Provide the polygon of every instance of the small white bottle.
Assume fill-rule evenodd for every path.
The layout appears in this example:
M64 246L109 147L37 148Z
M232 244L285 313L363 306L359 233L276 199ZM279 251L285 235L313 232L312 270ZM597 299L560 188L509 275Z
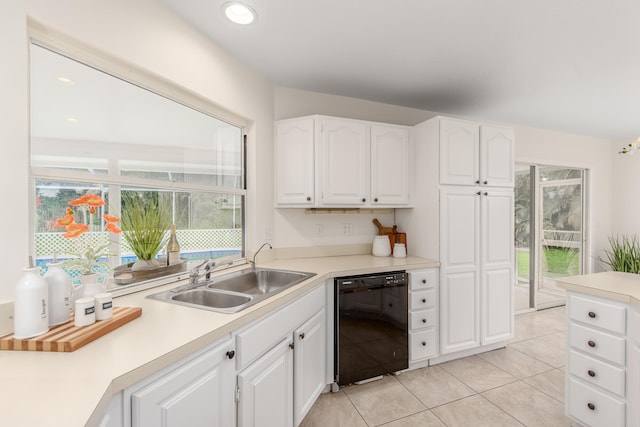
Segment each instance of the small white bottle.
M169 240L167 244L166 250L167 256L167 265L175 265L180 263L180 247L177 240L176 235L176 228L175 224L171 224L171 232Z
M55 262L47 264L48 270L44 277L48 285L49 307L49 326L55 326L69 321L71 312L71 302L72 283L71 279L62 268L62 262Z
M49 331L48 306L48 295L47 282L39 275L39 267L23 268L23 274L16 285L15 290L14 321L14 338L19 339L25 339L34 337L45 333Z

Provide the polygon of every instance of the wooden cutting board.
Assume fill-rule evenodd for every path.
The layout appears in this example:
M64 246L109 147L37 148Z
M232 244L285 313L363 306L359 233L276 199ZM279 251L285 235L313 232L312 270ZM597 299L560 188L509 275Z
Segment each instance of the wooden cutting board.
M141 316L142 310L140 307L113 307L113 316L109 319L101 321L97 321L91 325L83 327L75 327L72 314L70 321L60 325L51 328L47 333L28 339L16 339L10 334L0 338L0 350L42 351L57 352L72 352L81 347L127 323L136 318Z

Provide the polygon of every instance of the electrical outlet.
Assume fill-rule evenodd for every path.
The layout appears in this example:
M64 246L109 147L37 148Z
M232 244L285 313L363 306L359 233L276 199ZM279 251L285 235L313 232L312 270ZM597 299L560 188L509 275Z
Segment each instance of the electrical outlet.
M351 236L353 233L352 224L350 223L344 223L343 226L343 232L344 236Z
M273 237L273 233L272 228L268 226L269 227L265 227L265 234L264 239L267 240L271 240Z
M322 224L315 224L315 232L316 236L323 236L324 232L324 225Z

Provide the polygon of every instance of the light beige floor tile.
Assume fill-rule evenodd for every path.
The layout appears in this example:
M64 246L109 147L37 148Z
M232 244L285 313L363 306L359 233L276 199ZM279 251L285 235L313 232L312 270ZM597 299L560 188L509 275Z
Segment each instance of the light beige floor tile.
M343 389L345 393L357 410L362 416L369 426L375 426L399 419L428 409L408 390L392 376L386 376L380 380L365 384L348 386Z
M565 362L565 344L564 333L557 332L553 334L514 343L507 346L510 348L516 350L556 368L564 366Z
M345 394L341 391L336 393L325 393L320 396L300 425L300 427L324 427L328 426L343 427L367 427L367 425Z
M570 426L571 422L564 414L564 409L562 404L556 400L539 391L522 381L518 381L483 393L482 395L504 411L509 414L528 427L555 427Z
M515 330L514 337L508 343L518 342L524 340L549 335L555 333L564 331L564 315L563 310L551 309L538 312L519 315L515 317ZM552 312L548 310L554 310Z
M441 364L440 366L452 375L479 393L517 380L517 378L476 356L471 356Z
M505 371L515 377L520 379L530 377L553 369L553 367L513 349L509 348L504 348L484 353L478 354L478 357Z
M437 406L475 394L475 391L470 388L439 366L431 366L433 367L423 368L401 374L397 379L424 404L429 408Z
M449 427L501 427L522 426L522 424L506 413L497 407L480 395L475 395L470 397L463 399L432 409L433 413Z
M446 427L432 412L427 410L414 415L382 425L386 427Z
M556 369L528 378L524 379L525 382L542 392L561 402L564 402L564 373L563 369Z

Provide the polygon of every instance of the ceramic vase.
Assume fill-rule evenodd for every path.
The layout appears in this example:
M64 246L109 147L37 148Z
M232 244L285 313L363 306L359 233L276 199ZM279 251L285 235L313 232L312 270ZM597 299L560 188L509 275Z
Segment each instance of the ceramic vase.
M24 268L23 273L16 285L15 290L14 321L14 338L21 339L31 338L42 334L48 332L49 328L48 309L48 295L47 282L39 275L39 267L33 268Z
M105 284L100 280L102 275L98 273L93 273L89 274L85 274L78 276L78 278L82 284L74 289L74 301L80 298L93 297L97 294L105 292L106 288Z
M66 322L70 320L72 296L72 282L69 276L62 268L62 262L56 262L47 264L48 270L44 277L48 285L49 305L49 326L55 326Z

